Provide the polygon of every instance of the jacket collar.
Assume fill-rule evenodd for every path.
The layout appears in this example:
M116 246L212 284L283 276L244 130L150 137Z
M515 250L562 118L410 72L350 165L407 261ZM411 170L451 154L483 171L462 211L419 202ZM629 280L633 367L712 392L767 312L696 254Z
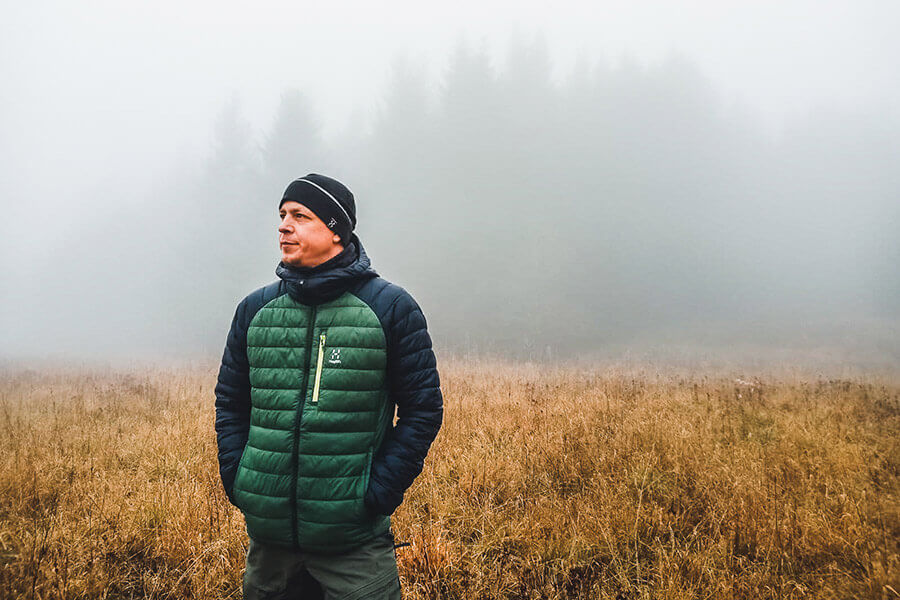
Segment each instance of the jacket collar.
M285 284L290 295L300 303L310 305L323 303L333 300L360 282L379 276L371 266L370 261L357 235L353 233L345 249L338 255L315 267L293 267L280 260L275 273Z

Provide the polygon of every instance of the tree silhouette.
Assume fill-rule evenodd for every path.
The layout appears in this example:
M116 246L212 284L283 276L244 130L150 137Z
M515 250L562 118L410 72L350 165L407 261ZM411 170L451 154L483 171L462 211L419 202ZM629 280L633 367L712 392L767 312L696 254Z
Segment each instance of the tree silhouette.
M273 188L273 193L284 189L290 181L313 170L313 165L321 164L323 150L319 125L314 117L307 97L297 89L289 89L283 92L270 130L261 149L264 168L265 186Z

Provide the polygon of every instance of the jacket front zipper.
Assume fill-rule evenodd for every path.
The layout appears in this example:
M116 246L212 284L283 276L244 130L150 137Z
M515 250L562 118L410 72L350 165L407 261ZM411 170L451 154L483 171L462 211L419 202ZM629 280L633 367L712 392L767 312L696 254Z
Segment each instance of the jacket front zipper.
M309 382L310 360L313 348L313 343L317 306L313 304L311 308L306 345L306 357L297 409L294 422L294 439L292 455L292 466L293 474L290 498L291 498L292 533L294 547L299 547L297 504L297 489L299 465L299 447L300 425L302 414L305 404L306 394Z
M322 373L326 336L326 332L321 332L319 339L318 354L317 361L312 403L317 405L320 389L320 382Z

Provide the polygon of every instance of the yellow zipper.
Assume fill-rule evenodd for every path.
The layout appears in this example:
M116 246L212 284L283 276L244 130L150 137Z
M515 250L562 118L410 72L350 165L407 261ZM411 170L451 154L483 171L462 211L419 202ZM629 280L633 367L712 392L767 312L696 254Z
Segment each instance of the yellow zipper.
M319 340L318 353L316 371L312 400L313 405L317 403L319 394L321 376L323 364L326 335L326 332L321 332Z

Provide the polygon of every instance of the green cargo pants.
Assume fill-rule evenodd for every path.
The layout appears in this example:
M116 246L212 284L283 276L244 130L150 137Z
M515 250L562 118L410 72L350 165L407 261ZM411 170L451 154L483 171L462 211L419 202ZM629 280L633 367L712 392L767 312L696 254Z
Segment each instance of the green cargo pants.
M251 538L246 560L246 568L243 579L244 600L320 600L400 600L401 593L394 546L394 536L389 532L348 553L337 555L320 555L256 543Z

